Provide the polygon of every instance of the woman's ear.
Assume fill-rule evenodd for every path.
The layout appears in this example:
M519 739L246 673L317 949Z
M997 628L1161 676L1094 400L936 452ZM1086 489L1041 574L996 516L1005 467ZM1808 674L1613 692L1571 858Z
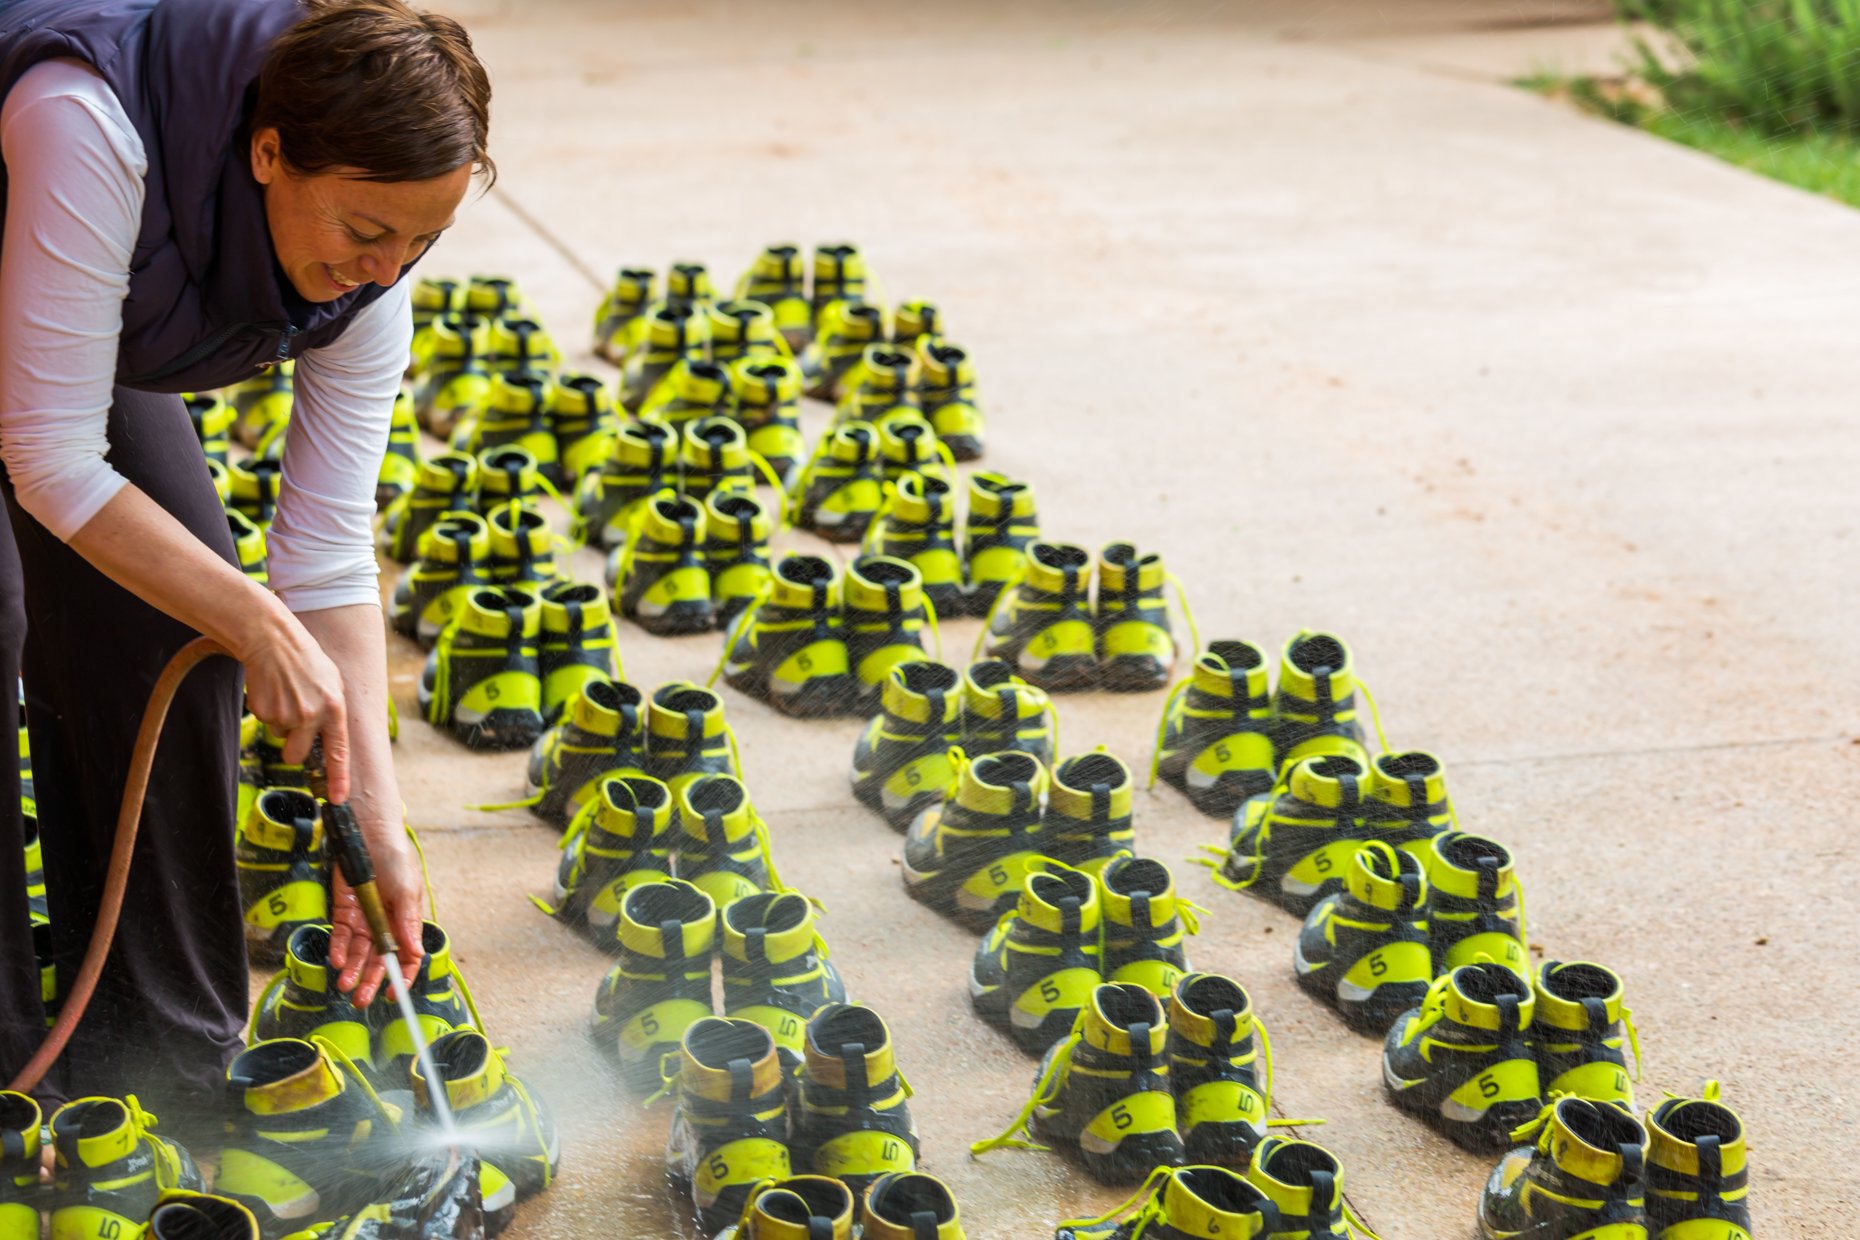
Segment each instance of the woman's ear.
M268 185L280 175L283 165L279 133L276 127L267 126L254 132L251 142L251 160L254 179L261 185Z

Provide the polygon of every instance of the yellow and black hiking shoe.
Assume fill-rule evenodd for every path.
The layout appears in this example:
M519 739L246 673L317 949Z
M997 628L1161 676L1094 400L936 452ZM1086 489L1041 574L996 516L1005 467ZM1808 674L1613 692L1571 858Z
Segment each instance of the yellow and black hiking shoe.
M228 499L226 507L241 513L261 529L268 529L276 509L281 480L281 464L276 460L253 457L232 462L228 467Z
M967 615L961 559L955 545L953 491L951 484L943 477L912 472L903 474L889 489L888 496L869 528L863 545L866 553L903 559L919 571L925 594L940 621Z
M1350 860L1362 842L1359 825L1367 771L1357 759L1339 754L1301 760L1283 775L1272 793L1246 801L1236 815L1230 845L1215 877L1223 886L1264 896L1303 918L1318 901L1340 889Z
M934 303L923 300L908 300L897 304L893 311L891 339L894 343L906 348L913 348L921 337L932 334L941 335L943 321L939 307Z
M628 351L632 324L642 316L655 299L656 272L646 268L621 267L594 315L593 350L596 355L617 365L623 362Z
M756 463L748 448L744 429L730 417L717 416L690 423L683 428L680 455L681 486L685 495L700 505L712 494L726 490L753 491L757 478Z
M238 510L228 510L225 514L228 522L240 568L245 575L262 585L268 583L268 552L265 532Z
M715 1240L852 1240L858 1233L855 1227L856 1202L846 1183L822 1175L798 1175L756 1184L739 1220L716 1234Z
M640 774L611 776L600 781L594 795L572 820L564 837L553 892L553 914L568 922L583 924L596 942L609 947L625 896L635 887L668 881L672 871L671 848L678 821L677 807L669 788L661 781Z
M1104 984L1093 992L1067 1037L1048 1049L1037 1075L1031 1098L1003 1135L970 1146L974 1155L1000 1147L1044 1149L1043 1141L1075 1154L1088 1172L1103 1183L1132 1183L1159 1166L1174 1166L1184 1162L1184 1147L1176 1125L1176 1110L1165 1047L1167 1024L1155 995L1135 984Z
M513 278L495 274L479 273L469 276L463 297L465 307L472 312L494 319L526 313L527 302Z
M768 1029L752 1021L710 1017L696 1021L686 1030L680 1049L676 1074L666 1085L676 1091L677 1102L667 1146L667 1174L676 1184L689 1185L701 1229L709 1236L741 1217L751 1195L763 1182L785 1180L792 1174L787 1139L786 1073Z
M584 542L601 547L619 547L626 542L630 529L651 496L676 484L679 441L675 431L651 420L628 420L616 432L612 453L595 468L582 472L572 501L576 530Z
M1092 874L1051 861L1029 875L1019 894L1017 906L1002 917L984 938L972 962L969 984L970 1000L980 1016L1007 1030L1023 1050L1040 1055L1070 1032L1079 1014L1104 980L1100 888Z
M401 1111L384 1103L357 1070L324 1045L291 1037L258 1042L235 1058L227 1070L230 1108L215 1181L215 1191L250 1208L267 1235L359 1208L375 1200L394 1162Z
M479 407L490 393L491 372L487 362L491 321L470 311L438 315L416 341L414 394L416 417L429 432L443 439L449 435L458 420Z
M636 412L661 381L682 359L703 359L708 341L708 318L689 303L669 301L657 302L635 321L630 330L635 339L628 351L619 388L621 405L630 412Z
M791 1158L794 1164L822 1176L836 1177L857 1197L879 1176L913 1172L918 1154L918 1138L907 1101L913 1094L897 1067L892 1037L884 1021L870 1008L834 1002L817 1010L807 1021L795 1110L792 1118Z
M329 921L329 903L326 882L327 861L320 815L315 798L300 789L280 788L263 791L239 825L235 853L249 956L262 963L277 963L283 956L286 942L299 926Z
M439 638L426 663L417 694L423 716L436 727L445 728L468 747L486 749L529 748L543 731L542 696L538 651L542 603L533 595L514 589L484 588L473 592Z
M915 341L917 402L942 443L957 461L974 461L983 454L984 420L977 402L974 364L967 350L936 335L922 335Z
M1130 852L1135 845L1132 820L1133 780L1126 764L1102 749L1062 760L1053 767L1042 833L1046 855L1096 874L1113 858Z
M495 1235L507 1225L516 1204L549 1187L560 1163L560 1141L552 1110L507 1068L499 1052L477 1030L463 1029L442 1036L431 1045L430 1057L441 1080L460 1145L477 1154L481 1195L487 1235ZM411 1067L415 1099L427 1114L433 1114L429 1084L417 1062Z
M430 649L473 591L490 584L489 528L482 518L471 512L449 513L424 533L419 557L400 577L388 605L388 619L393 630Z
M410 291L411 314L416 333L442 314L460 309L464 304L464 286L456 279L419 277L414 282Z
M446 452L430 457L420 463L411 488L391 503L384 512L380 547L396 562L410 564L417 554L419 538L445 514L474 508L477 488L477 460L469 454Z
M964 522L963 549L970 615L989 616L1001 592L1019 580L1025 572L1028 550L1041 537L1032 484L1012 480L999 473L977 472L969 475L967 509Z
M1564 1096L1545 1106L1539 1115L1512 1135L1528 1142L1510 1150L1491 1173L1478 1205L1479 1232L1488 1240L1528 1237L1537 1240L1645 1240L1650 1203L1642 1186L1647 1174L1648 1134L1626 1106ZM1729 1238L1739 1234L1720 1225L1690 1234Z
M617 582L621 613L648 632L662 637L704 632L712 627L714 619L710 580L703 553L705 519L700 504L665 488L647 500L621 554Z
M636 412L638 416L652 418L678 430L701 419L728 415L734 405L728 370L724 365L697 356L687 356L678 360L641 402Z
M999 595L985 633L988 656L1006 660L1020 676L1051 693L1094 689L1099 682L1095 627L1089 600L1091 556L1076 545L1039 541L1029 547L1022 578Z
M512 503L533 504L541 499L545 492L539 465L534 455L518 445L507 445L486 450L478 454L478 489L475 501L476 510L488 518L495 511L509 507Z
M1104 934L1103 972L1108 982L1130 982L1144 986L1161 999L1167 999L1179 978L1190 970L1185 947L1186 936L1198 933L1197 907L1178 894L1168 867L1157 861L1125 854L1114 857L1099 873Z
M864 255L856 244L845 242L831 242L817 245L812 256L812 281L810 299L817 320L821 313L834 302L862 303L870 296L870 280Z
M1610 969L1594 963L1546 961L1533 979L1536 996L1533 1040L1544 1098L1571 1095L1601 1102L1617 1103L1633 1109L1633 1080L1639 1076L1638 1040L1620 977ZM1627 1067L1626 1050L1634 1049L1636 1069L1631 1080Z
M731 387L736 401L734 416L747 432L747 447L766 462L784 490L792 489L807 455L807 444L798 422L798 402L802 380L799 366L790 358L767 355L748 355L730 366Z
M262 991L251 1026L249 1040L252 1044L283 1038L327 1041L340 1055L369 1071L374 1071L374 1030L371 1013L355 1007L348 994L335 987L335 971L329 966L330 926L308 925L299 927L289 938L283 968Z
M229 469L225 464L208 458L205 463L214 492L223 509L229 506L231 489Z
M907 475L924 475L950 481L954 472L945 448L927 422L913 410L903 410L875 423L879 429L881 462L886 480L893 487Z
M665 298L674 305L688 305L701 312L716 299L717 293L707 264L693 260L676 260L667 268Z
M487 364L494 372L533 375L546 378L560 367L561 357L551 336L539 321L521 312L508 312L493 319L487 338Z
M486 511L487 545L486 572L494 584L535 591L556 581L560 575L555 556L556 539L541 511L527 503L506 503Z
M1269 1240L1279 1227L1277 1210L1261 1190L1233 1170L1217 1166L1156 1167L1133 1198L1103 1217L1060 1222L1054 1240Z
M1173 673L1177 651L1163 586L1173 580L1158 554L1139 552L1132 544L1119 542L1108 545L1100 552L1094 622L1100 685L1115 692L1143 692L1166 688Z
M790 357L791 351L786 340L778 330L775 316L770 306L755 299L740 298L710 303L707 309L709 319L710 353L712 362L728 370L737 362L747 357Z
M1508 849L1487 837L1455 832L1433 836L1427 868L1429 893L1428 930L1436 975L1481 960L1497 961L1529 982L1521 884Z
M152 1133L158 1118L142 1109L134 1095L122 1098L88 1097L69 1102L52 1114L48 1127L55 1159L49 1204L50 1234L56 1240L109 1240L137 1236L162 1193L170 1190L203 1191L205 1186L194 1160L184 1147Z
M1307 757L1334 754L1346 755L1366 766L1368 759L1356 713L1356 683L1350 651L1341 640L1328 634L1303 631L1287 641L1273 698L1272 716L1275 757L1280 771Z
M1216 640L1200 653L1188 678L1178 685L1164 706L1151 782L1158 777L1182 791L1197 809L1210 816L1231 818L1247 799L1270 792L1276 771L1271 735L1266 657L1259 647L1246 641Z
M735 297L761 303L770 309L776 328L791 349L800 350L812 336L813 308L806 295L806 273L800 247L791 243L777 243L764 247L735 285Z
M866 346L858 362L843 374L839 382L835 419L837 423L861 421L877 425L891 417L917 413L916 358L911 351L880 341Z
M422 959L407 989L424 1039L430 1045L449 1032L464 1029L482 1030L482 1021L450 950L449 935L434 921L422 923ZM417 1051L395 999L384 986L374 1002L376 1037L373 1060L380 1078L394 1088L405 1087Z
M1334 1006L1346 1023L1360 1032L1382 1036L1397 1016L1421 1003L1434 977L1426 924L1428 891L1423 866L1413 855L1378 839L1362 845L1347 862L1342 890L1321 899L1309 912L1293 948L1295 977L1308 992Z
M777 562L765 599L742 612L726 636L721 673L729 685L751 696L765 699L784 713L805 718L856 713L861 697L861 685L852 667L841 603L841 584L835 564L823 557L791 553Z
M265 367L256 375L233 385L228 391L228 400L235 412L230 434L244 446L256 450L264 443L278 436L280 431L290 420L294 397L294 360Z
M906 833L901 874L908 892L939 911L980 929L1013 907L1031 872L1047 863L1040 813L1049 781L1045 767L1033 755L1009 751L974 758L956 757L956 774L943 802L927 810Z
M678 876L705 891L722 909L738 898L762 892L784 890L773 867L766 825L756 811L741 780L732 775L714 774L688 781L679 789L676 799L677 814L672 835L673 863Z
M615 931L618 958L597 990L591 1031L599 1046L615 1055L625 1084L639 1093L649 1093L661 1084L663 1060L676 1055L685 1033L694 1023L712 1016L712 963L716 939L716 908L709 897L687 882L663 879L631 888L621 903Z
M1535 1117L1540 1107L1539 1074L1531 1046L1535 1000L1530 984L1514 970L1488 960L1460 967L1435 979L1421 1005L1398 1017L1385 1038L1381 1061L1386 1094L1401 1109L1423 1116L1463 1148L1476 1151L1505 1149L1515 1128Z
M550 382L542 373L525 370L498 371L494 374L485 401L477 410L459 420L450 437L450 448L480 455L492 449L510 446L521 447L533 457L539 469L560 478L555 440L546 412Z
M740 614L765 594L772 576L768 545L776 525L776 517L752 491L732 488L713 490L705 500L705 560L711 583L713 610L717 627L727 630Z
M1367 838L1380 840L1411 853L1425 865L1431 856L1433 838L1454 828L1454 812L1446 788L1443 769L1436 756L1419 751L1380 754L1370 763L1369 778L1362 805L1363 832Z
M149 1218L145 1233L137 1233L138 1240L232 1240L260 1240L261 1233L257 1218L246 1206L229 1198L209 1194L170 1190L164 1193ZM38 1235L35 1221L34 1239Z
M882 465L878 455L879 439L876 427L862 422L851 422L835 427L825 433L797 482L795 524L833 542L855 543L861 541L883 502Z
M956 770L949 751L961 745L961 682L956 672L945 664L924 660L901 663L890 670L880 694L880 710L869 720L855 748L850 775L854 797L883 816L894 829L905 832L922 813L939 804Z
M633 685L604 677L591 678L571 699L559 722L543 734L532 748L526 778L533 802L529 808L539 817L564 827L597 795L599 783L603 778L645 774L647 765L643 695Z
M550 384L545 413L555 446L553 470L545 469L552 482L559 485L575 482L584 474L596 468L612 454L618 422L612 395L600 377L592 374L563 372Z
M230 429L236 413L216 392L183 394L183 399L192 425L207 459L225 465L228 459Z
M944 1182L928 1174L913 1172L878 1176L866 1190L861 1206L863 1240L966 1240L959 1209L952 1193Z
M39 1183L42 1115L39 1104L28 1094L0 1090L0 1240L39 1240L41 1229L40 1211L42 1195Z
M414 415L411 389L403 383L391 409L388 441L377 477L375 503L378 510L383 510L397 498L412 488L417 478L420 461L419 428Z
M846 1002L845 987L815 927L815 906L805 897L794 892L778 891L745 895L721 907L719 941L723 999L727 1016L755 1023L769 1030L784 1066L791 1071L803 1062L806 1024L824 1006Z
M1670 1097L1655 1110L1647 1122L1649 1137L1646 1177L1646 1218L1650 1240L1751 1240L1752 1228L1748 1204L1748 1173L1744 1125L1735 1112L1721 1103L1719 1082L1707 1081L1701 1099Z
M1056 740L1056 718L1049 695L1019 677L1008 663L997 658L974 662L964 671L962 749L970 758L1009 750L1028 753L1043 763L1052 762Z
M892 669L900 664L930 658L924 635L934 624L919 572L907 561L879 556L861 556L852 562L845 576L843 618L852 670L859 683L859 710L862 714L876 709L882 688Z
M1243 1168L1267 1131L1272 1085L1270 1042L1263 1024L1258 1020L1247 991L1229 977L1201 972L1180 977L1166 1003L1169 1025L1168 1051L1179 1129L1189 1161Z
M1246 1172L1247 1179L1273 1202L1279 1213L1279 1221L1267 1234L1270 1240L1374 1240L1374 1235L1357 1217L1345 1199L1343 1169L1335 1154L1314 1143L1273 1136L1268 1136L1256 1149Z
M648 750L651 774L669 786L675 799L689 783L708 774L741 776L736 759L734 737L725 719L722 700L709 689L687 682L672 682L655 689L648 702Z
M840 300L816 311L814 338L802 352L798 360L803 376L805 394L813 398L832 401L837 399L843 377L859 363L867 347L885 340L883 311L877 306Z
M539 658L544 719L552 724L585 688L598 681L608 681L618 673L614 628L605 593L595 585L569 581L554 581L542 586Z

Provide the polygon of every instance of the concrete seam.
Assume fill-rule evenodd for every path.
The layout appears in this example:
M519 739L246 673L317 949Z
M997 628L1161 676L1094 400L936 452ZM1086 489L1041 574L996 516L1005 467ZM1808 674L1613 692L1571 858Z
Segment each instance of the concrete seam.
M1754 741L1735 741L1696 745L1651 746L1631 749L1582 751L1568 753L1461 759L1453 763L1455 768L1486 766L1512 766L1536 763L1557 762L1779 748L1795 746L1837 744L1854 741L1852 736L1837 734L1822 736L1803 736Z
M605 285L600 275L591 267L567 244L505 189L494 186L489 192L539 238L553 249L597 291L605 292Z

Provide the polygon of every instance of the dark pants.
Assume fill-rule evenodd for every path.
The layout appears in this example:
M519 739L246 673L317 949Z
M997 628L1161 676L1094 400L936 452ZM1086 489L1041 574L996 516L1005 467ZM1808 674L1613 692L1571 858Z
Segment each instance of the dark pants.
M46 1034L22 881L16 701L3 673L22 668L55 956L62 992L75 979L95 922L134 740L149 692L169 657L196 634L109 580L17 506L10 481L0 475L9 521L0 528L0 1086L22 1067ZM241 672L229 659L210 659L188 676L175 700L157 749L121 919L98 988L62 1059L37 1092L45 1101L135 1092L147 1107L183 1123L212 1113L229 1059L239 1049L247 1008L247 974L233 849ZM116 389L108 426L111 465L222 557L237 563L227 524L180 398Z

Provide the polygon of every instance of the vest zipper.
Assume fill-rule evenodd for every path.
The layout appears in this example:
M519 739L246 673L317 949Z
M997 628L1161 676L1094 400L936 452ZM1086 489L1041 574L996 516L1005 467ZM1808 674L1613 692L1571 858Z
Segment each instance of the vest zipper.
M276 360L280 363L290 358L292 341L299 330L294 325L286 324L280 334L276 356Z
M126 384L146 383L164 379L196 364L219 350L241 332L256 330L267 332L281 331L279 361L288 356L289 342L298 329L286 322L268 322L255 324L237 324L221 329L178 359L154 371L121 380Z

